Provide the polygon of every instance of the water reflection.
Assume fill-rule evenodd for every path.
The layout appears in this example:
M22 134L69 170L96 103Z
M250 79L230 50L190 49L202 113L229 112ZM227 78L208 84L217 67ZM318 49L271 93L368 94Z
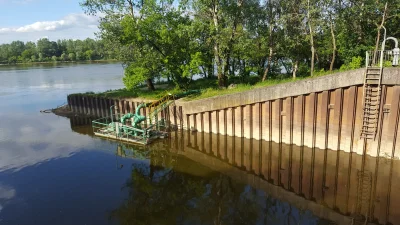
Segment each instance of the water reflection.
M326 224L327 221L317 217L307 208L297 207L279 199L261 189L252 186L244 182L239 182L230 176L223 173L187 157L182 140L183 133L176 133L171 139L167 139L146 147L118 143L114 153L120 158L130 158L139 159L143 162L129 165L121 163L116 158L116 170L129 167L131 171L131 176L122 189L129 189L129 195L126 201L117 209L111 213L110 219L116 220L121 224L272 224ZM73 126L73 130L85 134L91 134L90 129L85 129L82 125L86 120L76 118L71 120L71 124L80 124L77 126Z
M305 148L294 146L202 133L184 133L173 133L170 139L158 142L145 151L149 151L151 155L145 155L152 161L149 167L133 167L131 181L127 185L131 193L130 198L125 206L113 213L122 221L121 211L129 216L128 210L145 210L134 208L145 203L162 202L163 198L157 199L160 193L169 193L179 199L180 208L174 218L181 218L184 224L193 219L194 223L211 223L220 222L229 223L228 217L234 217L233 214L249 216L256 221L263 220L269 211L284 213L287 222L292 213L297 215L296 209L308 210L317 217L332 220L339 224L350 224L352 219L361 222L367 221L379 224L395 224L400 218L398 207L400 200L400 181L400 164L398 160L390 160L326 150ZM189 165L183 160L173 163L168 160L169 154L176 154L192 161ZM272 210L270 205L266 207L269 197L279 202L280 209ZM120 147L116 150L117 155L128 157L126 147ZM190 213L201 215L203 209L211 218L194 217ZM151 207L145 212L164 215L165 211L159 212ZM169 201L174 202L169 198L160 209L167 210ZM200 207L206 201L211 211ZM191 187L186 195L181 195L186 187ZM143 199L133 199L138 195L149 196ZM195 175L199 171L206 171L205 167L212 171ZM153 178L154 174L159 174L161 180ZM132 152L132 157L144 157ZM236 208L240 205L249 206L244 209ZM137 219L136 214L132 212L131 219ZM195 180L199 177L205 178L199 180L200 184ZM193 189L200 192L192 193ZM200 168L189 169L195 166ZM135 184L137 178L140 182Z
M46 115L26 114L5 114L1 115L2 121L0 124L0 172L7 170L19 170L29 166L56 159L68 157L85 148L89 149L94 143L93 138L86 138L73 132L69 132L68 121L67 119L47 114Z
M214 171L198 163L185 159L169 152L153 146L152 150L135 147L127 147L127 145L119 144L116 153L123 157L148 158L152 163L132 164L132 176L123 187L129 190L128 199L117 209L111 213L111 219L117 219L121 225L128 224L272 224L317 224L324 222L315 216L308 210L300 210L286 202L281 201L262 191L245 184L238 183L228 176ZM200 170L203 174L198 174Z

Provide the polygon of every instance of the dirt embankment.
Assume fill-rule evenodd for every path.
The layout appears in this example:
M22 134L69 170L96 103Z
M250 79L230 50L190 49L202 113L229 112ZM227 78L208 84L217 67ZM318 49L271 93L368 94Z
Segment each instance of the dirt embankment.
M91 115L87 115L74 112L71 111L69 106L68 105L64 105L57 108L45 110L40 111L43 113L53 113L56 115L70 118L73 117L87 118L91 118L92 117Z

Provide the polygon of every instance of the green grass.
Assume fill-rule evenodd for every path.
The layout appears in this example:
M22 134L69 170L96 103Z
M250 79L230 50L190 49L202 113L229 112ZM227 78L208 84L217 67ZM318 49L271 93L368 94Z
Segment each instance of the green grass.
M166 94L167 94L167 90L165 89L157 89L154 91L142 90L130 91L124 88L122 89L110 90L103 92L96 93L92 92L81 93L71 94L74 95L83 95L95 97L114 98L122 99L123 98L135 98L140 97L140 98L152 100L157 99Z
M263 82L260 82L258 77L253 76L248 78L244 81L239 79L238 77L228 80L228 84L237 84L234 88L219 89L216 78L205 78L196 80L191 82L188 88L192 90L195 89L201 90L201 94L193 95L186 97L185 100L195 100L224 95L242 92L262 87L267 87L290 82L311 78L310 76L300 76L295 79L291 78L275 78L269 79ZM134 98L139 97L143 99L156 100L169 93L176 93L181 91L175 89L173 83L163 83L163 85L157 84L155 91L150 91L143 87L133 91L130 91L124 88L123 89L111 90L99 93L90 92L84 93L78 93L78 95L86 95L98 97L115 98ZM332 71L323 71L315 72L313 78L327 75L339 72L343 72L343 70L336 70Z

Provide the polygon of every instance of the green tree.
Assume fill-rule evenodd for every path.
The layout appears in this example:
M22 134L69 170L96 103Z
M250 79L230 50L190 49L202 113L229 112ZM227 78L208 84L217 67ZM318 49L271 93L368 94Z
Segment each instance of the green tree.
M77 60L76 59L75 53L72 52L68 54L68 56L69 60L73 61Z
M63 61L67 61L68 59L68 58L67 54L63 53L62 53L60 57L60 60Z

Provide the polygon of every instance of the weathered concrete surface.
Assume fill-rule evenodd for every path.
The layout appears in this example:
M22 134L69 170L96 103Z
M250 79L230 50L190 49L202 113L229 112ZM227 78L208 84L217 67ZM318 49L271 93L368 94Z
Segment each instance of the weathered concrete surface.
M335 89L361 85L363 84L365 69L359 69L314 78L310 78L298 81L276 85L268 87L261 87L248 91L203 99L192 101L178 100L177 104L185 107L185 113L190 114L198 112L210 111L232 107L257 103L291 96L295 96ZM383 75L382 84L393 85L400 85L400 68L385 68Z

